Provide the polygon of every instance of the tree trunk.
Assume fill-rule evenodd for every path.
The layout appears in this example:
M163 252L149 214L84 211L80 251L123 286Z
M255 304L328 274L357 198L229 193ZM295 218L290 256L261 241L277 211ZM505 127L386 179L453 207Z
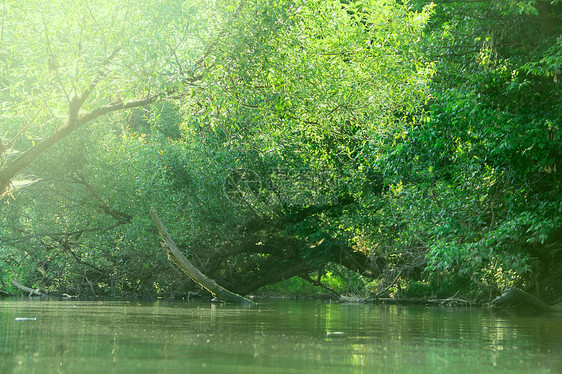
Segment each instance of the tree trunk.
M151 208L150 213L155 224L163 240L162 247L168 255L171 261L175 263L182 271L203 288L207 290L217 298L226 302L236 303L248 305L256 304L252 300L245 298L222 287L202 273L181 253L159 218L154 208Z
M300 259L286 265L275 264L261 268L259 273L255 275L254 280L249 282L246 280L242 280L236 284L236 279L226 280L221 280L221 282L233 290L242 294L247 294L256 290L264 286L277 283L281 281L288 280L293 277L308 274L311 270L310 266L304 261Z

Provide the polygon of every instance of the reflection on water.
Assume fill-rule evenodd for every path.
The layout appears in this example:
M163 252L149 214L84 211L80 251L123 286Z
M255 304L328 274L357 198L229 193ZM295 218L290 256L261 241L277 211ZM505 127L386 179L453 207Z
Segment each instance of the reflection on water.
M456 309L420 307L331 304L316 302L266 301L255 307L243 307L195 302L183 303L157 302L153 303L32 300L0 300L0 373L188 373L341 373L496 373L562 373L562 316L530 316L500 315L477 309Z

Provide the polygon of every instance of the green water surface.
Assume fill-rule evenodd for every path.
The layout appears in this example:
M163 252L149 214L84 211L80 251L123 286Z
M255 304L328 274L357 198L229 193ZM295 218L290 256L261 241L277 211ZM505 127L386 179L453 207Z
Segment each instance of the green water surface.
M324 373L562 373L562 317L558 315L543 316L533 315L499 314L479 309L324 303L320 302L262 301L258 306L248 307L192 302L71 301L7 299L0 301L0 373Z

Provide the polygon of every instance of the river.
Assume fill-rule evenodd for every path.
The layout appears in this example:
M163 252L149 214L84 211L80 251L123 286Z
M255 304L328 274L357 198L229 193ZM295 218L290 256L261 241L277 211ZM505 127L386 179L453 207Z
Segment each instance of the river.
M562 319L560 315L548 316L495 313L478 308L450 308L415 306L345 304L304 301L274 300L261 301L257 306L246 307L200 302L75 301L4 299L0 301L0 373L306 373L562 373Z

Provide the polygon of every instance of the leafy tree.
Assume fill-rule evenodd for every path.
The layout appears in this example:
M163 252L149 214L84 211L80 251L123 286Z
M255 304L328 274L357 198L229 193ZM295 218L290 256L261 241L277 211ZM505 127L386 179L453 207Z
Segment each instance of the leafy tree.
M126 99L148 91L157 92L140 106L161 98L160 92L182 95L197 82L197 86L182 102L182 110L153 106L124 118L125 126L106 124L102 130L80 129L80 136L67 141L32 170L45 180L28 189L30 201L20 196L10 207L29 210L39 195L50 196L43 212L30 210L29 222L45 222L39 227L29 224L21 235L4 241L6 246L18 246L26 235L47 239L53 246L38 245L71 261L73 269L88 268L90 276L79 275L65 284L76 284L84 292L131 292L139 287L159 293L153 270L161 265L151 262L151 251L135 249L155 239L153 234L146 235L148 204L158 204L162 218L176 217L169 231L204 271L236 291L247 292L270 282L320 269L331 260L363 272L368 271L368 252L353 251L354 221L347 218L346 228L338 223L339 217L362 191L364 162L362 150L375 133L386 134L410 121L406 115L424 101L432 66L423 60L418 39L430 11L412 12L404 5L381 1L344 4L337 2L291 2L249 1L240 3L222 2L222 10L205 19L205 26L183 24L186 10L163 14L173 18L168 27L150 11L144 26L127 30L124 45L96 82L100 64L91 69L99 102L107 106L103 92L122 93ZM252 171L262 183L254 195L226 183L240 168ZM180 112L184 117L181 139L175 129L173 139L153 130L162 116L175 119ZM184 30L178 37L173 31L153 43L145 29L147 21L169 30ZM311 172L337 182L309 192ZM89 86L87 78L68 69L69 87ZM76 209L68 209L56 195L61 189L76 202ZM12 264L28 259L30 268L47 254L42 251L37 258L7 256ZM195 44L181 43L182 37L199 30L204 40ZM57 68L50 75L64 103L66 86L57 82ZM46 165L58 163L71 153L72 163L56 169ZM48 261L62 275L64 261ZM12 231L21 224L17 215L12 215ZM142 83L137 85L133 71L150 74L138 76ZM207 48L196 53L195 47L206 43ZM49 219L49 208L60 212ZM86 19L94 18L84 9ZM22 124L14 122L13 132ZM96 102L90 103L96 114Z
M550 296L561 289L560 156L560 28L562 1L495 0L482 2L428 1L225 1L211 6L185 1L165 2L154 0L150 4L85 2L71 8L63 2L54 8L35 2L5 2L0 43L2 70L2 162L0 178L3 193L23 169L38 181L3 205L0 267L11 269L3 275L55 290L86 294L185 294L195 286L171 269L156 246L156 233L147 214L150 206L156 207L178 245L204 273L242 294L295 275L317 285L323 274L346 270L355 273L348 278L377 294L423 292L446 296L460 290L484 298L511 284L531 288Z
M245 22L232 25L233 38L219 41L216 48L227 53L213 55L208 72L211 83L190 104L202 111L188 123L193 124L209 119L214 127L202 136L221 153L227 152L232 156L229 164L235 174L238 169L250 170L253 178L262 181L255 192L237 195L242 200L237 207L243 219L236 230L241 234L235 244L215 253L217 260L226 259L219 268L235 268L228 273L233 288L245 293L257 285L322 268L329 261L341 262L355 271L370 272L368 252L353 251L356 220L348 220L344 227L339 216L353 206L363 187L366 163L362 150L376 134L387 134L411 121L408 115L424 100L432 70L421 54L418 38L429 16L430 8L414 13L406 6L384 1L356 2L345 4L338 2L263 2L247 3L240 13ZM327 184L309 184L320 175ZM201 131L192 125L189 131Z
M142 5L134 1L121 1L109 3L104 1L69 3L62 1L46 3L38 1L19 2L6 0L3 5L0 47L0 61L2 68L2 127L0 153L2 163L0 169L0 194L4 195L15 177L52 146L78 129L112 112L148 105L164 98L173 96L175 91L195 78L179 68L184 65L197 60L210 32L201 31L200 15L205 9L196 3L185 4L181 1L151 1ZM200 34L200 39L188 38L193 34ZM183 55L183 60L179 62L177 55Z
M485 286L492 294L499 288L514 284L535 289L553 295L560 286L560 272L550 265L560 263L560 229L559 211L560 165L560 87L557 77L560 27L556 27L562 15L559 2L500 2L492 1L474 3L448 2L438 3L423 42L437 69L431 92L432 98L426 107L426 118L415 126L411 132L397 144L398 152L387 153L384 162L392 168L386 174L398 175L408 196L430 202L438 209L434 214L431 226L420 239L428 250L429 272L448 277L462 276L471 285ZM424 216L413 210L404 218L412 227L419 227Z

